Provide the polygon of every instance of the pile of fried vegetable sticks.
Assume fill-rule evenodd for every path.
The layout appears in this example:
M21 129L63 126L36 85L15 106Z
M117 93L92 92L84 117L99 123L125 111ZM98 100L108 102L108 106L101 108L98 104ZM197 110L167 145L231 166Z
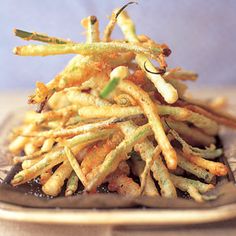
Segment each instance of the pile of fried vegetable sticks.
M22 170L14 176L11 182L13 186L22 184L39 177L43 192L52 196L60 195L63 186L66 182L65 196L70 196L77 192L79 182L83 185L84 191L94 193L102 183L107 183L109 191L136 197L141 195L152 196L161 196L167 198L177 198L177 189L189 194L192 198L199 202L204 201L206 192L213 188L216 176L222 176L227 175L228 169L224 164L213 160L222 155L222 149L215 146L219 123L236 128L236 120L228 114L215 109L218 105L200 101L187 97L185 93L187 87L182 81L189 80L193 81L198 78L195 73L178 68L168 69L165 59L171 52L167 45L157 43L145 35L136 35L135 27L128 14L123 10L114 10L101 41L99 33L99 24L96 16L90 16L82 20L82 24L86 31L86 43L78 43L37 33L32 33L20 30L15 30L15 35L25 40L33 40L40 41L47 44L21 46L14 49L15 54L21 56L44 56L64 54L76 54L63 71L47 84L37 82L35 94L29 97L29 103L38 104L38 112L32 111L26 112L23 124L18 127L14 128L9 138L10 142L9 149L14 155L14 163L22 163ZM111 33L117 23L126 38L122 40L111 40ZM155 66L152 61L158 61L159 67ZM23 150L25 155L20 155Z

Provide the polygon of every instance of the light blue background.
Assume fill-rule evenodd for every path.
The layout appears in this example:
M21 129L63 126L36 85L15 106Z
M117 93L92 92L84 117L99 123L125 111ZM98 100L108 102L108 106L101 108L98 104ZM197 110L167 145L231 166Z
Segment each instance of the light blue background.
M210 84L223 84L222 85L236 84L235 76L236 68L236 0L140 0L138 5L129 6L128 10L137 27L138 34L147 34L160 43L167 43L173 52L168 60L170 66L181 66L188 69L197 71L200 75L199 85ZM45 33L54 36L69 38L80 41L84 41L83 29L79 21L86 16L94 14L99 18L101 33L108 21L107 17L114 8L121 6L128 1L109 0L18 0L0 0L0 89L23 88L32 88L36 80L44 81L48 81L60 71L64 67L71 55L67 56L35 57L20 57L12 55L12 48L17 45L23 45L28 43L13 36L12 29L17 28L32 31L36 31ZM114 36L121 37L120 31L116 28Z

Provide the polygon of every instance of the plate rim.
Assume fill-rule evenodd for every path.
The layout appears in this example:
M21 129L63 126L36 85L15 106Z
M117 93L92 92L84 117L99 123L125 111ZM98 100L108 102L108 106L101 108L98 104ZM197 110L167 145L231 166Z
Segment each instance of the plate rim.
M230 204L209 209L108 209L54 209L49 209L22 207L11 204L0 202L0 219L13 221L33 223L75 225L73 224L82 225L169 225L198 224L219 222L236 218L236 204Z

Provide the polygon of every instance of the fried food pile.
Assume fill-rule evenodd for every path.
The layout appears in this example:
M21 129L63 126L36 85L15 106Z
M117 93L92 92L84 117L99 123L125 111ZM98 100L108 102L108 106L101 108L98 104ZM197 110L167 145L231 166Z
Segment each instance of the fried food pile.
M95 16L90 16L82 20L82 24L86 31L86 43L79 43L34 32L28 32L16 29L15 35L25 40L33 40L45 43L22 46L14 48L14 54L21 56L43 56L67 54L76 54L63 71L46 84L37 81L35 93L29 97L29 103L38 105L37 111L27 111L22 124L12 130L9 139L9 150L14 155L13 159L14 163L21 163L23 169L13 177L11 183L14 187L39 177L44 194L55 196L61 194L62 188L66 183L65 197L76 194L79 185L83 185L84 191L94 193L101 184L106 184L109 191L124 195L136 197L141 195L152 196L161 196L167 198L177 198L177 190L188 193L190 197L199 202L205 201L204 194L214 187L216 176L227 176L228 169L224 164L214 160L222 155L223 150L216 145L219 123L235 128L236 122L235 118L220 110L219 103L194 100L186 95L186 80L194 81L198 78L196 73L178 68L169 69L165 59L172 53L167 45L157 43L145 35L137 35L132 21L124 8L114 10L101 40L99 30L99 22ZM124 39L111 40L111 35L116 23L124 34Z

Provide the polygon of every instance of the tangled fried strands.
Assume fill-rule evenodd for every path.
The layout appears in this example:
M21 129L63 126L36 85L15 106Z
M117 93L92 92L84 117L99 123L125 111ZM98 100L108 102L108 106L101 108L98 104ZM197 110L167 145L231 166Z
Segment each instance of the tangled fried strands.
M215 176L222 176L227 175L228 171L227 167L215 159L222 155L222 149L215 146L219 127L219 123L236 128L236 118L225 113L214 110L210 104L186 98L186 86L183 82L187 80L193 81L197 79L197 74L180 68L168 69L165 59L171 52L167 45L157 43L144 35L137 36L133 22L124 10L129 5L135 2L131 2L119 9L113 11L110 21L105 30L102 43L100 39L99 22L95 16L90 16L82 20L82 25L86 31L86 43L79 43L34 32L32 33L20 30L15 30L15 35L25 40L33 40L43 42L47 45L31 45L18 47L14 49L15 54L25 56L41 56L65 54L76 54L61 73L46 84L37 81L35 93L29 98L29 102L38 105L38 112L30 111L26 112L22 125L13 130L9 138L9 150L14 155L13 159L14 163L21 163L22 170L14 176L11 183L14 187L39 177L43 192L51 196L59 196L65 188L65 196L71 196L77 193L78 189L94 193L99 185L106 184L108 191L133 197L143 195L155 197L174 198L178 197L176 189L188 193L190 197L199 202L205 201L204 193L215 187L211 184L216 180ZM125 36L125 40L111 40L111 34L117 22ZM154 59L159 63L158 67L154 66L150 59Z

